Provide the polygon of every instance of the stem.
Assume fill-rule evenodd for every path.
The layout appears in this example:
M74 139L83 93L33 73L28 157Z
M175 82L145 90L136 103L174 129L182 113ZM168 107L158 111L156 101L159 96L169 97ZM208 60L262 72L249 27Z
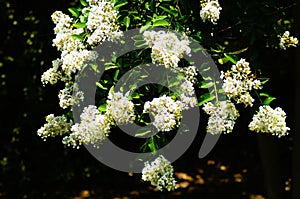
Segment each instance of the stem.
M214 79L214 91L216 96L216 100L218 104L219 102L218 95L216 85L216 81Z

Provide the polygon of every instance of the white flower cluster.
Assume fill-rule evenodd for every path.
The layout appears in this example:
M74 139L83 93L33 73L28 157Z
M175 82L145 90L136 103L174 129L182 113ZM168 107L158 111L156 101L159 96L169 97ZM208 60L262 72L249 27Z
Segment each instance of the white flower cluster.
M185 78L187 80L193 83L195 83L197 80L197 76L196 78L197 72L197 70L195 66L187 66L189 67L179 68L180 67L174 68L174 71L182 74Z
M214 24L216 24L219 19L220 15L220 11L222 10L221 6L219 4L218 0L209 0L205 1L202 1L201 4L202 9L200 11L200 16L203 22L207 21L211 21Z
M142 180L145 181L150 181L152 185L157 187L162 192L164 188L168 190L169 191L176 189L176 182L173 176L174 169L173 168L171 164L164 156L161 155L154 160L154 161L149 164L149 161L145 162L145 166L142 171Z
M214 105L213 103L209 102L204 105L203 110L210 116L208 121L207 132L212 134L231 133L235 124L235 120L239 117L239 114L233 103L229 101L221 101Z
M123 93L119 92L116 92L112 94L111 93L108 95L107 106L106 110L106 114L110 119L112 122L118 125L121 124L126 124L134 121L135 120L134 109L134 104L127 98L129 97L124 96Z
M66 73L67 77L71 77L69 79L73 76L71 75L76 73L76 72L81 70L85 61L94 61L97 57L98 56L97 52L84 49L84 50L75 51L67 52L62 52L62 63L61 67L65 75Z
M65 109L72 106L76 104L79 104L82 100L83 102L84 97L84 93L82 91L78 91L77 85L73 84L75 85L65 87L64 89L60 90L58 95L59 99L59 104L61 108Z
M195 96L195 92L193 84L190 81L186 80L180 85L180 89L182 93L181 93L179 98L182 103L182 110L186 110L192 107L198 106L197 105L197 98Z
M75 36L84 33L85 29L81 28L75 28L74 23L76 23L71 17L59 11L55 11L51 16L52 20L56 25L54 29L56 36L53 40L53 46L57 47L57 51L61 51L61 58L57 60L54 66L45 72L42 76L43 85L49 83L54 84L59 80L66 82L72 80L72 75L78 71L81 70L85 61L94 61L98 56L96 52L88 50L88 47L92 47L106 40L114 40L118 38L122 35L116 22L117 12L114 8L114 4L105 0L92 0L88 2L89 6L83 9L81 13L88 15L86 26L90 36L86 39L84 38L81 40Z
M283 35L282 36L278 36L280 37L280 41L279 46L281 49L285 50L290 47L297 47L298 43L299 42L297 38L295 37L290 36L290 32L289 31L285 31Z
M71 146L74 148L79 148L79 146L83 144L81 143L87 144L91 144L95 147L99 147L99 146L103 140L105 140L108 135L110 131L110 126L111 124L106 115L101 115L96 106L90 105L87 108L86 106L80 116L80 123L77 123L73 125L71 129L72 133L69 135L64 137L63 140L63 144L68 145L66 146Z
M286 122L285 121L286 117L286 113L279 107L273 109L269 106L265 105L259 107L259 111L254 115L250 124L249 125L249 129L253 131L265 133L270 133L279 137L283 136L288 135L288 130L290 130L290 128L286 126Z
M44 86L49 83L53 85L54 84L56 84L59 79L62 79L62 75L60 71L59 70L60 64L61 66L61 60L59 59L57 59L52 61L52 68L49 69L43 73L41 79L42 83Z
M119 29L119 27L116 22L117 16L117 11L113 9L114 5L113 3L105 0L101 0L97 1L91 1L90 10L88 17L87 24L86 22L87 29L91 31L92 32L90 36L88 37L87 42L89 45L94 46L106 40L110 40L114 41L122 35L122 33Z
M165 131L170 131L176 127L178 127L182 116L181 111L182 113L182 102L173 100L171 97L163 95L164 96L162 96L158 98L154 98L151 102L147 101L144 105L144 112L149 112L150 114L154 119L153 124L157 129L158 131L167 132Z
M225 72L221 71L221 79L223 79L223 86L222 86L225 92L228 97L234 99L238 104L241 103L245 104L246 108L248 105L252 107L254 100L252 97L249 92L253 89L259 89L261 85L261 82L255 78L254 74L251 74L251 70L249 66L249 63L244 60L246 59L241 59L236 63L237 64L232 66L230 71Z
M58 135L63 135L68 134L72 125L72 122L68 122L66 117L62 116L54 116L54 114L49 114L51 115L46 116L46 121L47 123L38 130L37 133L45 142L48 137L54 137Z
M143 33L144 39L148 45L152 48L151 59L152 57L152 63L165 66L167 68L174 68L178 66L178 63L183 56L184 54L189 55L191 51L190 47L189 46L189 41L187 36L183 35L179 40L175 34L173 33L167 33L163 31L146 31Z

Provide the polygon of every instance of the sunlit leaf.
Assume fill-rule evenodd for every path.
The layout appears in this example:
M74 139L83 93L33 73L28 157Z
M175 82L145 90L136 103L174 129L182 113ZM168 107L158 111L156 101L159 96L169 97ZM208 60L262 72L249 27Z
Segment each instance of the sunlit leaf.
M153 26L155 27L160 26L165 27L169 26L169 22L165 20L157 20L153 22Z
M86 27L86 23L77 23L73 25L75 26L73 27L80 28L85 28Z
M88 7L88 3L84 0L80 0L81 5L86 7L87 5Z
M78 18L80 14L78 10L79 9L74 8L70 8L68 9L69 11L72 15L73 16L76 18Z

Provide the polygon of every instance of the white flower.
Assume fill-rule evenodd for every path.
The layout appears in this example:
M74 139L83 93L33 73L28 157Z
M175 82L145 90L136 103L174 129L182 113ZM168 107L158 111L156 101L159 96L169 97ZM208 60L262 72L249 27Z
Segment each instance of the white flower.
M94 46L106 40L113 41L120 37L122 33L119 29L119 27L116 22L117 16L117 11L113 9L114 5L113 3L108 1L102 0L98 1L90 1L91 5L91 6L86 25L88 30L91 31L91 35L88 37L87 42L89 45Z
M61 66L61 60L59 59L55 59L57 60L52 61L52 65L53 67L44 72L42 76L41 75L41 80L44 87L47 83L53 84L52 85L57 83L58 80L62 78L62 75L60 71L59 70L60 64Z
M58 135L63 135L68 134L72 125L72 122L68 122L66 117L64 116L54 116L54 114L49 114L51 115L46 116L46 121L47 123L37 131L37 133L41 138L45 140L49 137L54 137Z
M125 124L133 122L135 120L134 109L134 104L125 96L121 92L117 92L112 94L110 93L108 96L106 112L107 116L111 119L113 123L118 125L121 124Z
M164 156L160 155L160 156L156 158L153 162L149 163L148 161L144 163L146 165L145 166L142 171L142 180L145 181L150 181L152 185L157 187L162 192L164 188L168 190L169 191L176 189L176 182L173 176L174 169L173 168L171 164Z
M216 24L219 19L220 13L220 12L222 9L220 6L218 1L216 0L209 0L206 2L204 2L201 4L202 8L200 11L200 16L203 22L207 21L211 21L214 24Z
M239 114L235 107L235 106L232 102L228 101L223 101L219 102L215 105L210 102L206 103L203 108L204 111L210 116L208 121L207 132L212 134L231 133L235 124L235 120L239 117Z
M63 51L61 56L63 57L60 59L64 61L62 61L62 65L61 67L64 73L69 77L71 77L71 75L82 69L83 65L86 61L92 61L96 59L97 57L97 52L95 51L83 50L79 50L81 51L73 51L69 52Z
M280 40L279 47L284 50L285 50L290 47L297 47L298 43L299 42L297 38L295 37L290 36L290 32L289 31L285 31L283 35L281 37L279 34Z
M246 108L248 106L252 106L254 101L252 97L249 92L253 89L260 89L261 83L259 80L255 79L255 75L251 74L251 70L249 66L249 63L244 60L246 59L240 59L236 64L232 66L230 71L225 72L221 71L221 77L219 78L223 79L223 85L222 87L224 91L228 97L235 100L238 104L241 103L245 104Z
M79 148L79 146L83 144L81 143L87 144L91 144L95 147L99 147L99 146L103 140L105 140L109 133L110 127L110 123L106 115L101 115L96 106L90 105L87 107L85 107L81 115L80 116L80 123L77 123L73 125L71 129L72 133L69 135L63 138L63 142L65 145Z
M165 66L167 68L176 68L178 65L178 63L183 56L184 54L189 55L191 51L190 47L189 46L189 41L187 36L183 35L179 40L175 34L173 33L167 33L163 31L157 31L159 32L151 31L146 31L143 33L144 39L148 45L152 48L151 59L152 57L152 63Z
M176 127L178 127L180 123L180 120L182 116L181 111L182 113L182 102L173 100L172 98L164 95L158 98L154 98L150 103L149 101L145 103L144 108L144 112L149 112L150 114L154 119L153 124L157 129L159 131L170 131Z
M73 29L75 30L69 29L62 29L64 30L60 30L56 33L56 37L52 40L53 44L52 45L56 47L58 51L66 51L68 52L73 51L77 51L85 49L85 47L83 43L78 39L73 37L72 35L74 34L78 35L78 34L82 33L83 29Z
M60 91L58 96L59 98L59 104L61 108L65 109L72 106L76 104L79 104L82 100L83 102L84 97L84 93L82 91L78 91L78 89L77 85L70 85L72 86L68 86L61 90Z
M286 122L285 121L286 117L286 113L279 107L273 109L269 106L265 105L259 107L259 111L254 115L250 124L249 125L249 129L253 131L265 133L270 133L279 137L283 136L288 135L288 130L290 130L290 128L286 126Z
M55 29L54 27L54 32L57 33L63 30L68 29L70 28L72 21L72 20L69 16L65 14L60 11L55 11L51 16L52 20L56 25Z
M182 109L185 110L189 109L191 107L195 107L197 104L197 98L195 96L195 92L193 84L190 81L186 80L180 86L180 91L183 93L181 93L179 98L182 103Z
M196 78L197 72L197 70L195 66L187 66L189 67L180 68L176 68L176 70L175 71L183 74L187 80L191 82L191 83L195 83L197 80L197 76Z

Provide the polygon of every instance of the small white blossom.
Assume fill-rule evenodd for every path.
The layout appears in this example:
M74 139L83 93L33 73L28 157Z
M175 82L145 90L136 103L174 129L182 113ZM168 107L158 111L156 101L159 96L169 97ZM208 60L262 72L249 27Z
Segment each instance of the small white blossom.
M180 119L182 118L182 114L181 113L183 108L182 107L182 102L173 100L172 98L164 95L158 98L154 98L151 102L147 101L144 105L144 112L149 112L150 114L154 119L153 124L157 129L159 131L165 132L166 131L170 131L176 127L178 127L180 123Z
M195 66L190 66L182 68L177 68L179 69L175 71L179 71L177 72L182 73L185 77L186 79L192 83L195 83L197 80L197 76L196 78L197 72L197 70Z
M171 164L164 156L160 155L160 156L150 163L150 165L148 161L144 163L146 165L145 166L142 171L142 180L145 181L150 181L152 186L156 186L162 192L164 188L168 190L169 191L176 189L176 182L173 176L174 170Z
M252 106L254 101L252 97L249 92L253 89L259 89L261 85L261 82L255 78L254 74L251 74L251 70L249 66L249 63L244 60L246 59L240 59L236 64L231 67L231 69L226 72L221 71L221 77L219 78L223 79L223 85L222 87L228 97L235 100L238 104L241 103L245 104L246 108L248 106Z
M65 14L60 11L55 11L51 16L52 20L56 26L54 29L54 32L57 33L63 30L68 29L70 28L72 21L72 20L69 16Z
M83 29L65 29L61 30L56 33L56 37L52 40L53 44L52 45L56 47L58 51L68 51L66 52L75 51L79 51L85 49L85 47L83 43L78 39L73 37L72 35L75 34L77 35L82 33L83 31Z
M66 117L64 116L54 116L54 114L49 114L51 115L46 116L46 121L47 123L37 131L37 133L41 138L45 140L49 137L54 137L58 135L64 135L70 132L70 129L72 125L72 122L68 122Z
M201 3L202 9L200 11L200 16L203 22L207 21L211 21L214 24L216 24L219 19L220 16L220 12L222 9L217 0L207 0L207 2L205 1Z
M82 50L78 51L73 51L69 52L63 51L61 56L63 57L60 59L64 61L62 61L62 65L61 67L66 76L71 77L72 75L73 74L81 70L83 66L83 64L87 61L94 61L97 57L97 52L93 51L85 50Z
M290 130L290 128L286 126L286 122L285 121L286 117L286 113L279 107L273 109L269 106L265 105L259 107L259 111L254 115L250 124L249 125L249 130L264 133L270 133L279 137L283 136L288 135L288 130Z
M219 102L215 105L210 102L206 103L203 108L204 111L210 116L208 121L207 132L212 134L231 133L235 124L235 120L239 117L239 114L235 107L235 106L232 102L228 101L223 101Z
M195 107L197 104L197 98L195 96L195 92L193 84L190 81L186 80L180 86L180 91L182 92L179 97L181 102L182 102L182 109L185 110L190 109L188 108Z
M114 5L113 3L105 0L102 0L98 1L90 1L91 5L89 6L91 6L86 25L88 30L91 31L91 35L87 38L87 43L92 46L95 46L100 43L107 40L109 41L113 41L119 38L122 34L122 32L120 31L116 21L117 19L117 11L113 9Z
M299 42L297 38L295 37L290 36L290 32L289 31L285 31L283 35L281 37L279 34L280 40L279 47L284 50L285 50L290 47L297 47L298 43Z
M54 84L56 84L58 80L62 78L62 75L60 71L59 70L60 64L61 66L61 60L59 59L55 59L57 60L52 61L52 68L51 68L44 72L42 76L41 75L41 79L43 86L44 86L49 83L53 85Z
M63 138L63 144L70 146L79 148L80 145L85 144L91 144L95 147L99 147L99 146L103 140L105 140L108 135L110 131L110 125L111 125L106 115L101 115L96 106L90 105L87 107L85 107L81 115L80 116L80 123L77 123L73 125L71 129L72 133L69 135Z
M113 123L118 125L121 124L125 124L133 122L135 120L134 109L134 104L125 96L121 92L117 92L112 94L110 93L108 96L106 112L106 114L111 119Z
M167 68L176 68L178 65L178 63L183 56L184 54L189 55L191 51L191 50L189 46L189 42L188 37L184 34L179 40L178 37L173 33L167 33L163 31L157 31L159 32L151 31L146 31L143 33L144 39L148 45L152 48L151 59L152 57L152 63L165 66Z
M61 90L60 91L58 96L59 98L59 104L61 108L65 109L72 106L76 104L79 104L82 100L83 102L84 97L84 93L82 91L78 91L77 85L71 85L73 86L68 86Z

